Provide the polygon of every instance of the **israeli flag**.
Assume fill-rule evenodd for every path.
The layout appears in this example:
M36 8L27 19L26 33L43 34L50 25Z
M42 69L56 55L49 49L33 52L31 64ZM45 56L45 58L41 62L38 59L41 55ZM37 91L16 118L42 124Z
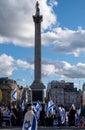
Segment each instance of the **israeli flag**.
M75 111L76 107L74 103L71 105L71 110L73 108Z
M53 112L53 107L54 109L55 105L51 99L48 103L47 111L49 111Z
M36 105L36 110L37 112L42 110L42 106L40 102L38 101Z
M23 99L22 105L22 109L24 112L25 106L25 101Z
M16 101L17 99L17 89L15 88L12 93L11 96L12 100Z
M32 108L35 113L36 113L36 106L33 104L32 103Z
M64 124L65 122L66 117L66 113L64 108L62 108L61 111L61 123Z
M23 125L22 130L37 130L37 121L35 116L32 110L30 111L28 111L25 115Z
M42 104L38 101L35 108L36 110L36 115L37 121L39 121L40 113L40 112L42 109Z

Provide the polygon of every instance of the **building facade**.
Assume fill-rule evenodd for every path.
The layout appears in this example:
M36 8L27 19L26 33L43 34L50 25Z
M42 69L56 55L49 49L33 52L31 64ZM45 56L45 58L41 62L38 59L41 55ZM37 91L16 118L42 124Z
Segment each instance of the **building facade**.
M21 87L19 93L18 94L20 98L19 99L19 104L22 104L23 100L25 104L32 102L31 101L31 97L32 99L31 94L31 89L27 86L25 87Z
M11 95L14 89L15 89L16 87L18 92L19 88L15 80L10 79L7 77L3 77L5 78L0 78L0 89L2 97L1 95L0 105L1 104L9 105L12 101Z
M22 105L23 100L25 103L25 104L31 101L31 91L28 86L24 87L18 85L16 81L12 79L7 78L9 77L3 77L5 78L0 78L0 104L3 105L9 105L9 106L13 104L20 105ZM16 95L17 93L16 97L17 97L15 101L13 100L12 95L13 92L16 87L17 92Z
M52 82L48 83L47 90L46 94L47 92L47 97L49 101L51 98L56 105L57 107L57 105L61 105L61 104L65 106L70 107L73 103L78 107L82 106L81 105L81 100L82 92L79 90L78 92L77 88L74 88L74 84L70 82L66 82L62 81L64 82L54 81L55 80L51 81Z

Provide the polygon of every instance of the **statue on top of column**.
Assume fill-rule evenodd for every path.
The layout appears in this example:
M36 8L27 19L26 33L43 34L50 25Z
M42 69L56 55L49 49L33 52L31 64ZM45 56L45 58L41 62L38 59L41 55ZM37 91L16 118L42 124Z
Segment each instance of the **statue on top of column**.
M37 0L36 5L36 15L40 15L40 13L39 4Z

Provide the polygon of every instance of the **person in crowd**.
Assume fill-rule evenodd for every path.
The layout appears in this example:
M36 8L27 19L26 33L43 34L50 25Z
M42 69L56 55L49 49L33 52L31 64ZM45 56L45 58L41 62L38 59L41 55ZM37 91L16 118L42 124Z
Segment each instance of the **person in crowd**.
M44 108L43 106L41 112L40 110L40 114L39 125L41 126L45 126L46 124L46 113L44 109Z
M21 107L19 106L18 105L17 114L17 126L22 126L23 120L23 111Z
M82 124L82 126L85 126L85 106L83 106L83 108L81 110L80 116Z
M28 110L28 106L26 105L23 111L23 118Z
M53 126L53 116L50 110L49 112L48 110L48 114L46 118L46 126Z
M58 126L59 125L58 122L58 117L56 113L53 117L53 126Z
M68 118L69 126L75 126L75 118L76 110L74 105L72 105L70 110L68 114Z
M58 126L61 126L61 105L58 105L57 112L58 122Z
M28 110L25 114L23 123L22 130L37 130L37 120L32 108L31 104L29 102L28 106L27 104Z
M1 126L4 127L9 127L10 126L11 127L12 126L11 119L11 115L12 115L9 107L7 106L5 107L3 107L2 111L2 115Z
M12 126L11 119L12 114L10 109L7 105L3 114L3 119L6 123L6 126L10 126L11 127Z
M0 108L0 128L1 126L2 121L2 117L1 106Z
M65 122L65 126L69 126L68 116L69 114L69 108L67 106L65 110L66 110L66 115Z
M11 108L12 116L12 125L15 126L17 125L17 114L18 116L17 106L15 105L14 104L12 110Z
M75 116L76 120L75 125L78 126L79 126L80 122L80 118L81 108L78 107L76 110L76 112Z

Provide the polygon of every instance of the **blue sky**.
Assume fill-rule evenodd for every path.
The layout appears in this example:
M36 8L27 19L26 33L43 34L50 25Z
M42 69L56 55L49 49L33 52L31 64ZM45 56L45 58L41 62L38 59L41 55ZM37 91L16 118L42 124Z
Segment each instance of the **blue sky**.
M74 82L75 87L80 88L82 88L82 85L85 81L85 16L84 18L85 10L85 0L38 0L40 5L40 11L42 16L43 14L42 31L42 79L43 83L47 86L48 82L52 81L53 80L58 80L58 81L62 80ZM21 85L26 86L26 85L30 86L32 83L34 79L34 24L32 16L35 14L35 4L36 0L31 0L30 2L27 0L0 0L0 77L8 77L13 79L16 80L19 85Z

